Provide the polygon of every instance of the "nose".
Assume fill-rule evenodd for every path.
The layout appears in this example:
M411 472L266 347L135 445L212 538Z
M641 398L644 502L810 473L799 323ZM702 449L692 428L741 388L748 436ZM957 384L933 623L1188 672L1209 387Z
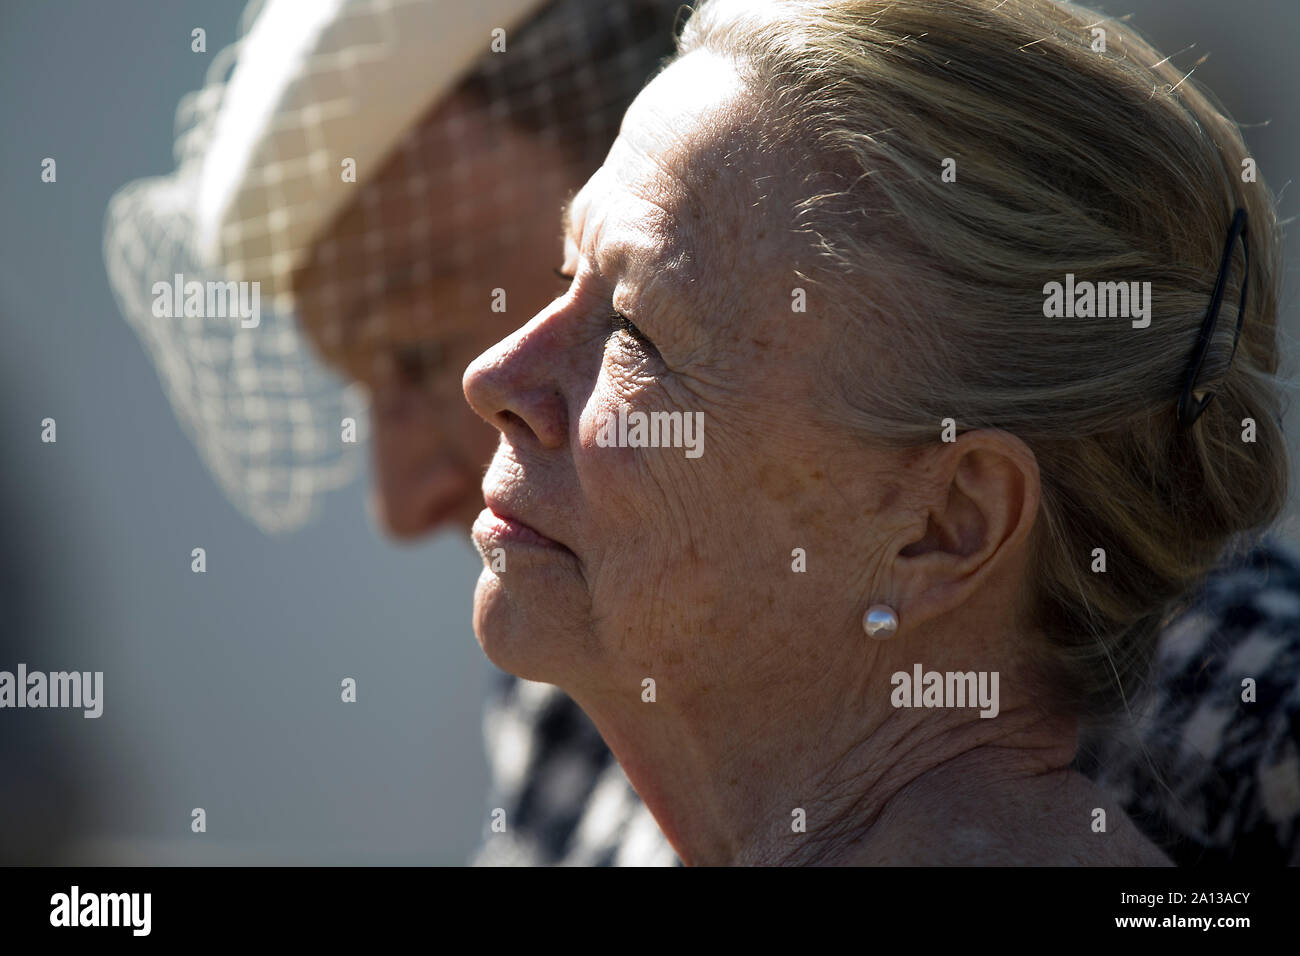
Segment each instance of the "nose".
M566 446L568 435L568 413L561 383L564 357L557 339L560 333L554 321L557 302L545 312L483 353L468 366L463 378L463 389L470 406L485 421L501 432L512 444L523 445L532 442L548 450Z
M372 501L375 519L386 533L396 538L409 539L421 537L466 510L466 502L476 503L478 491L477 473L463 464L450 450L443 430L452 423L438 421L438 416L417 387L394 385L374 390L371 404L373 484Z

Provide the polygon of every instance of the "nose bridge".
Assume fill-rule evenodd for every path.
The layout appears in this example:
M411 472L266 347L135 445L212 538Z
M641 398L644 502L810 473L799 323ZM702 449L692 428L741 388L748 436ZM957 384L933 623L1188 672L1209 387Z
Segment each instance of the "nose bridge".
M544 373L546 363L543 359L550 338L554 333L553 327L546 324L549 317L558 311L561 300L555 300L529 321L489 347L470 363L466 370L463 382L467 398L480 414L485 414L477 407L476 396L492 388L511 389L527 387L530 380Z
M502 342L508 343L507 357L509 362L520 366L519 372L532 372L542 378L552 374L547 370L554 368L556 358L563 353L566 344L565 339L571 335L577 306L573 296L567 293L551 302L524 325Z
M521 422L547 447L556 447L563 442L567 428L564 375L568 342L573 333L576 303L571 295L554 301L526 324L481 354L466 370L463 383L466 399L478 415L504 433Z

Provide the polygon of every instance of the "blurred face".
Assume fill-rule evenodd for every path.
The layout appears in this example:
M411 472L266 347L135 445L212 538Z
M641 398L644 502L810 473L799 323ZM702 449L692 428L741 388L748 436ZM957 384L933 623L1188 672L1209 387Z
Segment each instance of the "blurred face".
M477 103L455 96L434 109L372 178L358 169L357 196L316 243L308 262L293 278L300 320L315 348L329 364L369 391L374 481L371 506L380 525L393 536L411 539L449 521L467 527L481 507L480 480L498 437L465 404L459 381L471 358L536 312L562 286L553 271L560 244L557 214L581 178L571 159L490 117Z
M658 679L659 695L702 702L721 699L729 682L814 682L833 663L814 649L783 645L801 633L853 631L896 528L873 518L892 489L893 454L865 452L839 428L820 424L828 355L844 346L833 323L790 309L802 249L790 236L789 162L757 155L745 131L754 123L743 86L727 62L695 52L661 74L633 104L605 163L574 199L568 219L563 270L576 277L565 294L469 366L463 386L472 405L504 437L483 483L486 505L473 530L486 562L476 590L475 630L490 660L523 677L560 684L586 706L599 693L636 693L646 675ZM684 424L679 447L648 447L636 428L657 413L677 415ZM793 549L804 549L811 574L792 573ZM697 441L685 448L688 415Z

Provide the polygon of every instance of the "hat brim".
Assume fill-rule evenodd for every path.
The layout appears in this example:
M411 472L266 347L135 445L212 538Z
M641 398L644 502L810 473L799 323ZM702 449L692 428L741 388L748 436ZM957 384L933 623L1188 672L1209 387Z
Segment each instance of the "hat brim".
M196 248L203 261L238 281L260 281L265 299L288 297L288 278L303 261L313 241L381 163L409 128L454 87L480 58L508 46L510 30L542 5L542 0L313 0L269 0L240 44L239 61L231 75L197 179Z

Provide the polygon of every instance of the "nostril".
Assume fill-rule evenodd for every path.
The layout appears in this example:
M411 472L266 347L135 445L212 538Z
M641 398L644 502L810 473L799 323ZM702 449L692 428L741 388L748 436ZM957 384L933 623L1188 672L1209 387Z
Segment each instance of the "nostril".
M501 421L503 428L526 428L527 425L523 418L508 409L503 409L498 413L498 417Z

